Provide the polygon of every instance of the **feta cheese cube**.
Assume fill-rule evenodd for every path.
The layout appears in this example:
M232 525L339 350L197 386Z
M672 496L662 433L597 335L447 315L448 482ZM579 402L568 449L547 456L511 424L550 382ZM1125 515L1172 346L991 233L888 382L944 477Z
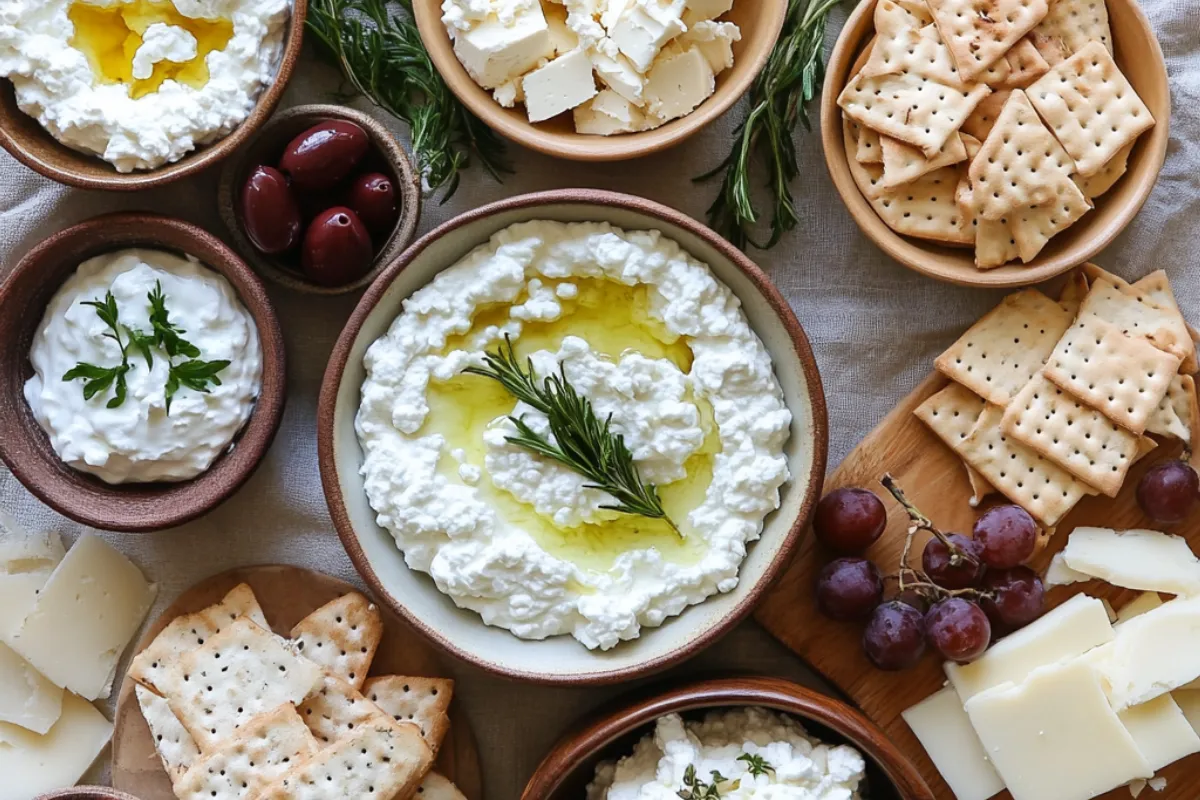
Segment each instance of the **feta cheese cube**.
M614 91L607 89L600 92L590 101L574 109L575 129L580 133L605 136L642 130L646 123L645 117L639 108Z
M553 4L545 7L544 12L548 25L551 44L555 56L561 55L577 48L580 44L578 35L568 26L568 12L565 6Z
M645 73L650 70L662 47L677 36L687 31L682 19L683 4L681 0L637 0L622 11L615 23L610 29L610 37L640 72Z
M733 43L741 40L741 32L736 24L725 22L700 21L689 27L688 31L676 40L681 47L696 46L708 61L714 72L719 73L732 67L734 62Z
M505 83L498 87L493 91L493 97L497 103L506 108L512 108L518 103L524 103L524 94L521 87L521 79L515 79Z
M645 92L650 114L660 123L675 119L690 113L715 92L715 75L708 61L698 48L693 47L680 54L665 58L656 63L647 77Z
M592 71L592 62L584 50L578 49L559 57L525 76L522 87L525 94L525 104L530 122L544 121L576 107L589 100L598 93Z
M698 22L716 19L731 10L733 5L733 0L687 0L687 8L682 19L690 30Z
M554 56L554 49L547 21L539 3L514 13L510 24L505 24L499 17L489 17L479 24L466 30L457 29L453 31L455 53L474 80L484 88L492 89L524 74L537 65L539 61Z
M645 78L619 50L611 39L605 38L597 44L596 48L590 53L594 69L600 79L606 86L631 103L640 107L645 103L643 90Z

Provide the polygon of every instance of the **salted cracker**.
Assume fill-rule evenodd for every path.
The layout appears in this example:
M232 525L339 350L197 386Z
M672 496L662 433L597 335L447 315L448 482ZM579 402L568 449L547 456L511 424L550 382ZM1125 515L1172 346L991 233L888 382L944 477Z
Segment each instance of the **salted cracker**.
M299 652L328 670L344 678L357 689L362 687L382 637L383 623L378 609L359 593L352 592L328 603L310 614L292 629L291 635Z
M857 146L855 152L855 159L862 164L883 164L883 157L880 134L872 129L852 123L860 128L856 135Z
M983 73L989 66L1006 55L1011 48L1044 19L1048 12L1047 0L927 0L941 35L954 57L960 73L968 80Z
M978 507L986 498L997 491L986 478L967 462L965 460L962 462L965 469L972 492L972 496L967 503L973 508Z
M986 220L975 215L971 208L971 190L969 181L964 174L960 179L956 196L957 204L964 217L970 219L975 232L975 266L980 270L992 269L1003 266L1019 257L1016 241L1012 234L1009 219L1003 216L1000 220ZM963 138L969 138L968 134L963 134Z
M937 154L931 158L924 155L921 150L889 137L881 137L882 162L884 173L880 186L885 189L892 189L912 182L936 170L963 162L968 156L966 145L962 137L956 131Z
M1073 179L1087 198L1094 199L1108 193L1125 173L1128 167L1128 160L1134 146L1135 142L1130 142L1113 156L1101 169L1091 176L1086 178L1078 175L1072 175Z
M1009 68L1007 76L1002 83L997 85L1001 88L1026 88L1051 69L1048 63L1029 38L1025 37L1016 43L1005 58Z
M465 796L450 780L435 772L430 772L425 777L414 796L414 800L466 800Z
M381 715L388 716L383 711L343 678L330 674L326 674L319 689L301 704L298 709L301 717L309 730L319 742L328 745L343 735Z
M1070 273L1059 295L1058 302L1074 316L1077 315L1090 289L1087 276L1083 270L1077 269Z
M155 694L141 684L135 684L135 695L154 742L156 750L166 772L173 782L183 775L200 756L200 751L192 737L179 721L165 699Z
M1180 357L1158 349L1144 339L1127 336L1118 327L1092 315L1085 319L1082 311L1080 318L1064 335L1047 362L1045 374L1054 383L1103 413L1111 420L1139 435L1144 431L1148 420L1164 397L1180 363Z
M1145 299L1161 308L1166 309L1183 317L1166 272L1160 269L1144 276L1132 285ZM1189 326L1185 320L1183 326L1188 338L1192 340L1191 351L1186 353L1180 371L1193 375L1200 367L1197 362L1196 348L1197 338L1195 331Z
M876 6L873 17L875 29L878 35L890 38L906 29L918 30L933 23L933 18L924 0L882 0Z
M218 743L217 747L198 761L175 783L174 790L179 800L248 800L257 796L262 789L317 752L318 745L300 718L294 706L289 703L252 718L229 738Z
M1098 41L1111 53L1113 49L1112 37L1106 0L1050 0L1046 16L1034 29L1031 36L1043 54L1047 56L1052 66L1081 50L1093 41Z
M854 180L860 191L868 201L872 201L879 197L884 191L881 184L883 177L883 169L881 164L873 164L860 162L856 159L847 159L849 169ZM843 120L843 131L845 146L848 153L856 148L855 131L856 127L860 134L867 129L848 119Z
M1186 444L1192 441L1195 420L1198 406L1195 383L1192 376L1179 374L1174 377L1165 396L1147 422L1146 429L1147 433L1180 440Z
M953 345L935 361L938 371L970 389L990 403L1003 407L1028 383L1039 370L1071 323L1072 315L1060 305L1035 289L1026 289L1009 295L995 308L979 320Z
M251 588L243 582L228 592L220 602L200 611L175 618L157 635L150 645L132 660L128 676L162 696L163 692L157 685L157 676L186 653L202 645L212 636L227 627L238 618L247 618L264 629L270 628Z
M997 90L985 98L978 104L973 112L963 123L960 133L970 134L981 141L986 140L1013 91L1011 90Z
M1042 77L1028 89L1029 99L1074 162L1076 170L1081 177L1093 176L1122 150L1155 124L1154 117L1117 66L1108 50L1098 42L1092 42Z
M1051 202L1040 206L1019 209L1010 213L1010 230L1022 262L1029 263L1037 257L1053 237L1075 223L1093 208L1092 203L1072 180L1057 185L1059 193Z
M1178 355L1184 363L1195 360L1195 344L1177 307L1166 307L1156 304L1139 288L1123 281L1113 282L1101 276L1092 281L1091 289L1080 310L1080 319L1095 316L1120 328L1126 335L1145 339L1158 348Z
M449 707L453 696L454 682L448 679L405 676L384 676L369 679L363 690L368 699L398 722L416 725L424 738L434 752L438 751L449 727Z
M986 403L983 399L961 384L953 382L927 399L913 411L914 415L923 422L949 447L956 452L971 433L983 412Z

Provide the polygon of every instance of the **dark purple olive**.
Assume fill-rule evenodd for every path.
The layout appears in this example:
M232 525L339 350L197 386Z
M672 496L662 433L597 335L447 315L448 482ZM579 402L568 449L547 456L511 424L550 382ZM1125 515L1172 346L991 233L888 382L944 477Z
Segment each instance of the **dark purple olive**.
M241 212L245 231L255 247L265 254L276 255L290 250L300 242L302 231L302 222L300 209L284 175L274 168L260 165L253 171L243 187L241 199Z
M371 232L377 235L390 233L399 215L394 187L390 178L380 173L370 173L355 178L350 185L347 205L354 210Z
M369 145L368 135L359 125L348 121L334 120L319 124L305 131L293 139L285 149L280 162L280 170L290 176L296 188L302 191L323 191L333 187L349 174L367 152Z
M318 214L307 229L304 240L302 254L302 267L307 279L324 286L338 286L347 284L366 274L373 258L373 250L369 234L359 218L351 209L344 207L334 207Z

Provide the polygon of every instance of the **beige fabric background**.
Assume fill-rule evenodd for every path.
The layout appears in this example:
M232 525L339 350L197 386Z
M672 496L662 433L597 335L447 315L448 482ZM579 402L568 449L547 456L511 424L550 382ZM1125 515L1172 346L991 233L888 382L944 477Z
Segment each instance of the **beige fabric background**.
M828 397L831 469L929 370L934 356L973 320L999 300L999 294L935 283L908 271L886 258L859 233L828 181L817 136L798 131L803 177L794 185L802 223L779 247L767 253L752 253L789 299L813 343ZM206 518L180 528L151 535L105 535L161 586L153 616L198 579L237 566L281 562L311 567L360 584L330 524L320 487L314 433L318 388L330 349L357 297L315 298L268 285L284 330L289 358L289 400L279 437L255 476L237 495ZM1131 278L1162 267L1170 273L1183 308L1195 323L1200 318L1200 88L1200 4L1193 0L1142 0L1166 52L1175 102L1170 150L1160 181L1145 209L1121 238L1098 259L1104 266ZM723 159L740 107L706 132L667 154L626 164L590 166L558 161L512 148L518 171L501 186L476 169L468 172L457 195L447 205L425 204L420 233L469 208L517 193L569 186L597 187L637 194L671 205L701 219L717 187L690 181ZM461 664L447 662L478 740L489 800L515 800L536 765L566 727L591 708L633 687L586 690L544 689L501 682ZM0 274L47 234L98 213L121 209L149 209L191 220L224 237L215 206L215 171L157 191L126 195L70 190L42 178L0 152ZM713 672L762 673L811 682L816 680L802 664L749 622L724 642L659 680L670 682ZM0 466L0 502L30 527L52 526L73 540L83 528L48 511ZM308 55L286 95L285 105L331 99L338 77ZM107 769L101 764L91 777L103 781Z

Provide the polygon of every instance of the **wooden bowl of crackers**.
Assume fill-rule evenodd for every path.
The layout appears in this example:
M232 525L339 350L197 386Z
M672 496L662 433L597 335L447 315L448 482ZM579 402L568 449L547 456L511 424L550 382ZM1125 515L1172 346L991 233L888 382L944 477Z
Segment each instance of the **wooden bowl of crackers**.
M1046 280L1093 258L1129 224L1149 196L1164 162L1169 135L1170 93L1162 50L1137 0L1015 0L1009 16L998 25L975 13L968 0L872 0L859 5L843 29L829 63L822 102L822 134L827 166L840 195L863 232L891 257L917 272L952 283L995 287L1027 285Z

